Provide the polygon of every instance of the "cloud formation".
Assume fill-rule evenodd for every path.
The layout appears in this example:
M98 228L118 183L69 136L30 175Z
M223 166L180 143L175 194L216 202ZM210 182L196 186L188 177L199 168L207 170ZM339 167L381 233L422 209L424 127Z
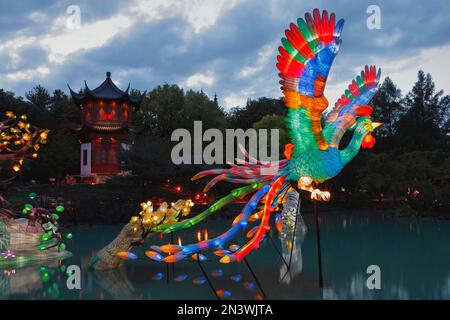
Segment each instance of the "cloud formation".
M450 6L448 0L438 0L424 3L410 0L378 1L381 12L381 30L368 30L366 22L369 15L366 11L372 1L332 0L310 4L300 0L196 0L178 1L174 0L92 1L42 1L12 2L0 0L0 87L22 95L36 84L41 84L52 90L60 88L67 92L66 82L76 89L81 87L85 79L92 88L103 81L106 71L111 71L113 80L124 88L130 81L134 89L147 90L164 83L176 83L187 89L202 89L211 96L217 92L220 104L227 108L245 104L246 99L263 96L278 97L280 93L275 63L278 45L288 24L315 7L335 12L338 18L346 19L341 48L330 75L326 92L331 103L342 93L346 86L365 64L376 64L383 68L383 77L390 76L404 92L410 90L419 69L432 73L438 88L446 89L450 87L448 51L450 47L450 22L446 15ZM80 6L81 24L79 29L67 29L67 8L74 4Z

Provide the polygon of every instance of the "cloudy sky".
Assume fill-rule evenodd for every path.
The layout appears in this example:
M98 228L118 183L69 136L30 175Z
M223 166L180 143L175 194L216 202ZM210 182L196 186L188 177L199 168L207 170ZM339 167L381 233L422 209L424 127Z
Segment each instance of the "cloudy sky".
M280 97L275 64L278 45L287 25L315 7L335 12L338 18L345 18L342 45L328 80L327 93L330 102L334 101L364 64L375 64L381 67L383 77L390 76L405 93L410 90L420 68L432 74L438 87L450 94L450 0L429 0L425 1L403 0L376 1L354 0L307 1L303 0L169 0L47 1L0 0L0 87L22 96L36 84L41 84L51 90L60 88L67 92L67 82L74 89L81 88L85 79L92 89L104 80L106 71L111 71L113 80L123 89L130 82L133 89L148 90L162 83L176 83L187 89L202 89L211 96L217 93L221 105L227 108L245 104L247 98L256 98L261 96ZM378 5L381 11L381 29L370 30L366 23L369 16L367 9L371 4ZM73 13L66 13L71 5L79 6L81 23L79 28L73 28Z

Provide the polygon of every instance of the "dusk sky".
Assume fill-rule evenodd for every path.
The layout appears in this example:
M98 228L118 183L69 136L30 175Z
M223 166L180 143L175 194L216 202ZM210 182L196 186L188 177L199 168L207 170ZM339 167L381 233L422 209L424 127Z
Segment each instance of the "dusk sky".
M36 85L41 84L51 91L59 88L68 93L67 83L75 90L81 89L84 79L93 89L104 80L106 71L111 71L113 81L124 90L130 81L132 89L149 90L162 83L178 84L186 89L202 89L211 97L217 92L220 105L226 108L244 105L247 98L270 97L281 97L275 63L280 40L289 24L315 7L336 13L337 18L345 18L341 47L328 79L326 94L331 105L365 64L375 64L382 68L382 78L390 76L405 94L410 90L420 69L432 74L438 88L450 94L450 0L414 1L410 0L368 1L335 0L329 1L259 0L236 0L174 1L170 0L98 1L6 1L0 1L0 87L22 96ZM366 24L368 16L367 7L372 4L381 7L381 30L369 30ZM69 29L66 24L69 15L66 11L71 4L80 7L81 24L79 29Z

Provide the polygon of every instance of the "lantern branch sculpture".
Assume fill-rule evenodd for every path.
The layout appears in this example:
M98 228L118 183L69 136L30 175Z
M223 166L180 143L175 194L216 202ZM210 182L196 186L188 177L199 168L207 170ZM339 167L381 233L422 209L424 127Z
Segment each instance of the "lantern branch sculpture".
M123 260L134 259L138 258L134 254L128 251L134 246L143 245L146 239L150 234L154 233L154 229L161 225L168 225L177 223L180 218L187 216L190 212L194 204L191 200L184 200L180 199L173 203L169 204L165 202L161 203L158 209L154 209L154 205L151 201L141 202L141 210L138 215L132 217L129 223L125 226L114 240L96 254L91 260L89 264L90 269L101 270L113 269L119 267L123 264ZM164 259L158 252L150 251L146 251L146 255L153 260L160 261ZM176 245L167 245L166 247L176 251L182 248Z
M38 155L38 151L41 145L46 143L49 130L43 129L39 129L27 122L27 116L23 115L17 117L13 112L9 111L5 113L6 119L0 122L0 162L5 162L9 165L11 165L12 171L11 177L0 181L1 183L6 184L10 182L15 178L14 173L19 172L23 163L26 158L36 158ZM13 218L17 216L11 209L11 206L7 200L0 196L0 218Z
M33 192L28 195L34 206L28 202L23 209L21 215L15 212L12 205L0 195L0 267L21 267L31 263L52 259L61 260L72 255L66 250L66 244L62 241L73 238L71 233L65 234L65 239L57 221L60 213L64 211L64 207L60 205L53 209L48 209L41 206L43 202L36 200L37 195ZM0 161L11 162L13 172L19 172L25 158L36 158L41 145L46 143L49 130L39 129L27 122L27 116L22 114L19 118L9 110L6 114L6 120L0 121Z
M196 180L210 175L216 175L206 186L206 190L221 181L248 185L232 191L229 195L213 204L210 208L194 217L171 224L161 224L154 230L168 233L191 227L235 199L251 193L253 195L236 218L231 228L222 235L193 244L181 246L175 251L167 252L160 248L161 254L168 253L171 258L167 260L161 259L166 262L176 262L191 254L194 259L199 259L199 253L213 248L223 264L244 259L252 250L257 248L270 227L269 221L282 202L284 194L290 190L292 185L297 185L302 190L310 192L312 200L328 201L331 193L318 189L319 184L336 176L357 154L361 147L372 147L375 141L371 134L380 124L372 121L371 117L372 109L368 104L377 90L380 79L380 71L373 66L368 66L354 79L328 115L324 117L323 112L328 108L328 102L324 95L324 91L330 69L339 49L344 20L336 21L335 14L315 9L312 14L306 12L305 19L299 18L296 24L291 23L286 31L277 58L277 66L285 104L288 109L286 121L292 143L285 146L286 159L265 163L252 158L245 152L247 160L243 165L233 165L228 169L214 169L201 172L192 178ZM247 232L248 241L242 245L232 245L227 249L223 248L234 236L248 227L254 221L260 222ZM340 141L347 130L353 134L351 141L343 150L339 148ZM281 222L280 215L275 213L275 226L280 230Z
M39 150L41 144L45 144L47 141L47 137L49 130L45 129L39 129L27 122L27 117L25 114L18 117L12 112L8 111L6 114L7 119L0 122L0 161L8 161L12 162L12 168L14 172L20 171L23 161L27 158L36 158L38 155L37 151Z

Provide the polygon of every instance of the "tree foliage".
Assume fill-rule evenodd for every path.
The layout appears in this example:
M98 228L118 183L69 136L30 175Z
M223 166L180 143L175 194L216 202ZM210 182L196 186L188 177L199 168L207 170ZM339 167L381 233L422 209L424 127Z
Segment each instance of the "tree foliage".
M170 137L173 131L179 128L192 129L194 121L202 121L204 129L213 128L223 129L226 125L225 113L216 102L212 100L205 94L202 91L198 92L190 90L185 93L183 89L176 85L165 84L157 87L148 93L136 115L136 121L144 124L150 131L154 135L162 137Z
M272 137L270 129L279 129L279 152L280 156L283 154L285 145L290 142L284 116L272 114L268 115L264 115L262 119L258 121L253 124L253 128L257 130L262 129L268 129L268 145L270 148L270 142Z
M245 107L240 107L232 108L228 115L228 124L230 128L238 128L247 129L252 127L254 123L258 122L266 115L270 115L272 114L285 116L287 112L282 99L273 99L262 97L255 100L249 99L247 102Z
M401 92L389 77L387 77L380 87L377 93L372 100L371 103L374 109L373 118L384 124L381 127L377 129L377 136L383 138L391 137L395 131L395 125L401 116L404 110L403 102Z
M374 149L369 151L361 150L360 155L339 175L327 183L335 191L344 190L353 196L360 191L377 198L381 194L396 200L406 199L422 211L428 208L448 208L449 201L450 159L450 97L436 87L430 74L420 71L411 91L404 95L390 78L386 78L371 103L374 109L373 119L384 124L374 132L377 142ZM146 127L145 131L137 136L131 150L121 155L141 183L162 181L166 177L188 177L200 170L201 166L174 166L170 159L172 144L169 139L174 130L184 128L192 132L194 120L202 121L203 131L210 128L257 129L280 128L280 155L289 141L284 120L287 110L282 99L265 98L249 99L245 106L233 108L227 112L218 105L216 96L212 100L202 91L184 90L176 84L163 84L149 91L140 108L133 116L133 125ZM0 88L0 114L10 110L17 114L27 114L30 121L40 127L50 129L49 143L42 148L40 157L24 167L24 180L33 179L47 182L49 177L63 177L66 173L79 174L79 146L76 136L67 129L64 123L68 120L79 122L80 110L62 90L56 90L51 94L38 84L22 98Z
M436 91L434 83L430 74L426 74L420 70L418 74L418 79L411 90L404 99L404 103L406 107L406 113L396 122L396 144L405 150L432 150L440 148L445 142L446 134L441 128L448 119L448 115L450 103L450 96L444 96L442 90Z
M364 153L358 162L360 166L357 170L357 179L355 186L360 187L375 195L383 194L397 199L402 198L407 201L413 207L421 211L448 208L450 191L448 186L450 181L449 134L449 107L450 97L435 89L435 85L430 74L419 71L417 80L410 92L403 98L391 80L387 78L374 98L373 103L375 110L374 119L387 123L386 129L375 133L382 143L374 148L374 152ZM343 175L349 174L344 171Z

